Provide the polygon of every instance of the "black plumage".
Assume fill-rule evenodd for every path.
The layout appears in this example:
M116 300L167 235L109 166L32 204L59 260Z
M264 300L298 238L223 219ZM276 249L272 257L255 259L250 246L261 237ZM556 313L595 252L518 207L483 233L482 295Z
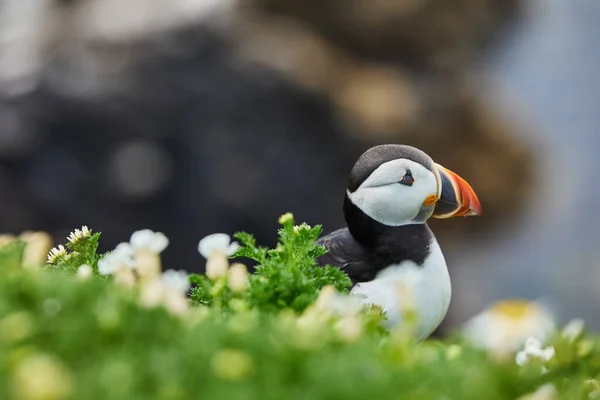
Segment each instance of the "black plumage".
M373 280L379 272L392 264L397 264L407 260L413 261L416 265L422 265L429 254L429 249L433 235L427 224L412 224L400 226L388 226L375 221L364 213L346 197L344 204L344 213L348 228L339 229L319 239L318 243L328 249L328 253L318 259L319 265L332 265L341 268L348 274L354 285L359 282L364 282Z

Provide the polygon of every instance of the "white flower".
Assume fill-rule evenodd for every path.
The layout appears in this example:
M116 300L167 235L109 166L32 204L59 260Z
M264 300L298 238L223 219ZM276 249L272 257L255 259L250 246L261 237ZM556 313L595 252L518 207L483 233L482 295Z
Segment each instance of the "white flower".
M240 245L236 242L231 242L231 239L229 235L222 233L216 233L207 236L200 240L198 246L198 250L201 255L207 260L217 253L221 253L228 257L232 255L236 252Z
M135 251L146 249L153 251L155 253L159 254L165 250L169 244L169 240L163 233L159 232L154 232L148 229L145 229L134 232L131 236L130 240L130 244Z
M78 268L77 273L77 277L80 279L85 280L89 278L93 275L93 271L91 266L86 264L83 264Z
M563 328L562 332L562 336L572 342L576 340L580 336L583 331L585 324L582 319L573 319Z
M115 249L109 254L111 254L124 260L129 260L133 259L134 253L133 249L130 245L129 243L123 242L119 244L115 247Z
M109 275L114 274L121 269L125 267L131 269L141 267L139 272L146 280L160 273L160 259L156 256L164 250L169 244L169 240L164 234L146 229L137 231L132 234L129 243L124 242L119 244L114 250L102 258L98 263L98 272L102 275ZM124 277L125 282L130 283L131 274L127 273Z
M70 234L67 238L69 242L75 244L80 240L87 237L90 237L92 233L87 226L82 226L81 230L77 229L75 229L73 233L72 231Z
M228 273L228 286L235 292L242 292L247 289L249 284L248 275L249 275L246 266L242 264L238 263L231 266Z
M497 303L473 317L465 323L463 330L466 339L476 347L487 350L500 358L510 357L512 353L518 351L529 337L536 337L543 341L551 335L555 327L554 317L549 310L540 303L523 300L505 300Z
M133 256L134 255L132 247L127 243L120 243L114 250L98 261L98 272L102 275L110 275L122 267L134 268L135 264Z
M185 293L190 289L191 285L189 281L188 273L186 271L182 270L177 271L173 270L166 270L162 275L162 282L164 286L167 290L171 290L183 293Z
M48 263L52 264L56 262L59 258L63 258L67 256L67 252L64 246L62 245L58 245L58 246L51 249L48 255Z
M516 356L515 361L518 365L522 366L529 362L530 360L535 359L540 360L546 362L553 358L555 354L555 350L552 346L542 349L542 344L537 338L531 337L526 340L525 344L524 349L518 352Z

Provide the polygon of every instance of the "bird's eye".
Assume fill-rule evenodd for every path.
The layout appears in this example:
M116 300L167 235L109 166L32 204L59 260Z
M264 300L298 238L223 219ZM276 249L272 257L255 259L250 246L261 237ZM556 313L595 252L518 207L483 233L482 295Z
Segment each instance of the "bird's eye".
M398 182L401 184L408 186L412 186L414 182L414 179L410 170L406 170L406 172L402 179Z

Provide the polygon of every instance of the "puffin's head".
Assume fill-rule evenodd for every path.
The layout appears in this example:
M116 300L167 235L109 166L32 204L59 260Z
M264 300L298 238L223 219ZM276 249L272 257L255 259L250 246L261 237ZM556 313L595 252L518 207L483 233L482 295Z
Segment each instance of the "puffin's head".
M468 183L455 173L437 164L425 153L413 147L404 145L381 145L370 148L358 159L351 172L347 193L348 200L373 220L388 226L398 226L424 222L431 217L444 218L481 215L481 205L475 193Z

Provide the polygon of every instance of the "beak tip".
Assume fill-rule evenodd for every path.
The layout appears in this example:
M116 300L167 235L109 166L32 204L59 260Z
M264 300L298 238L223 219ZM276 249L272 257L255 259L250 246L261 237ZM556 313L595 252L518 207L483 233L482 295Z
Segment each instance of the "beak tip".
M478 198L476 196L472 190L471 194L472 193L473 197L469 203L469 211L466 216L482 216L482 208Z
M482 212L481 208L477 208L479 209L473 209L469 210L469 212L464 216L482 216Z
M481 204L475 193L472 188L469 186L462 189L465 196L467 200L464 205L466 212L462 215L467 216L482 216L482 209Z

